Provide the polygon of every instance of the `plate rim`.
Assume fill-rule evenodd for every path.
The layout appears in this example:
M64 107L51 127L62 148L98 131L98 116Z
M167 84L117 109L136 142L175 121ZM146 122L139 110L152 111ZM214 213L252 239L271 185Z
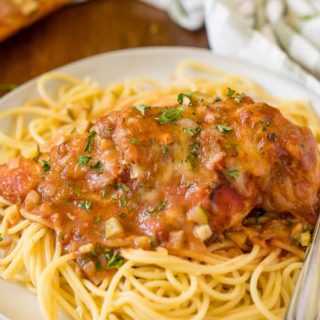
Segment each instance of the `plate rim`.
M97 60L115 56L119 56L131 54L144 54L161 51L165 53L183 52L187 51L202 54L211 54L213 59L222 59L227 63L241 65L244 67L248 66L251 69L255 69L255 71L263 73L269 77L278 78L279 81L286 82L288 85L297 87L302 92L304 92L314 99L320 99L320 95L308 88L290 78L261 66L239 58L233 58L215 53L211 50L207 48L201 48L190 46L145 46L141 47L121 49L104 52L85 57L46 71L45 72L26 81L21 84L15 89L0 97L0 110L9 98L10 99L35 85L37 81L41 76L49 73L62 72L69 72L64 69L75 69L79 66L93 60ZM71 70L70 74L72 74Z

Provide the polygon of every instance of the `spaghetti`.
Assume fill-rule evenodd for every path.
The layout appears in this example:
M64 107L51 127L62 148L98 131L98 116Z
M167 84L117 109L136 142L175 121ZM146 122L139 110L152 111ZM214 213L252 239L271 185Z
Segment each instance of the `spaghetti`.
M186 319L200 320L233 319L282 319L287 307L304 258L304 252L299 246L275 240L267 247L257 242L251 249L243 250L230 237L211 244L206 253L196 252L188 249L174 250L158 247L154 251L138 249L122 249L121 254L125 262L116 272L108 274L97 284L84 277L75 263L76 254L64 253L58 235L48 227L45 220L27 212L22 212L18 206L0 197L1 234L3 238L0 244L3 254L0 260L0 276L4 279L19 281L38 296L42 311L46 319L59 319L58 309L73 319L139 319L143 320L156 319L163 320ZM82 80L68 75L51 73L43 76L38 80L37 89L40 97L27 102L23 105L0 113L0 120L11 118L13 127L12 134L0 133L1 163L22 155L29 159L40 158L48 153L53 146L62 143L72 132L85 133L90 125L102 116L114 110L122 110L131 105L149 105L159 107L175 104L177 95L182 91L200 91L215 96L223 97L228 87L278 106L284 115L292 122L309 127L319 142L320 136L320 121L310 106L301 101L291 101L271 96L255 83L245 78L226 74L211 67L194 62L186 61L179 64L175 72L175 80L167 87L156 81L144 78L124 81L103 89L89 79ZM48 90L48 83L53 84L55 90Z

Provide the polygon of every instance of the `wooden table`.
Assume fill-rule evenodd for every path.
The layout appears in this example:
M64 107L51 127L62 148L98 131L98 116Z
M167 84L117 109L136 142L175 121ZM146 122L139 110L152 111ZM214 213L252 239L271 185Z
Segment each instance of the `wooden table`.
M20 84L40 74L57 67L82 58L99 53L119 49L146 46L168 45L208 47L206 36L204 29L196 32L190 32L181 28L171 21L166 13L149 6L136 0L94 0L82 4L66 7L56 12L15 35L0 44L0 84Z

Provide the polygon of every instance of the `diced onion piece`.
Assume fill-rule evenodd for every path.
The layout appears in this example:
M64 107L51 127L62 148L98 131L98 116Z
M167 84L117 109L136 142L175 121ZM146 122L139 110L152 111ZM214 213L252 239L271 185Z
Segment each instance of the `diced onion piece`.
M200 102L204 105L207 106L214 103L215 102L215 98L214 97L204 93L198 91L194 91L192 94L191 99L192 102Z
M139 166L135 164L131 164L130 169L130 179L135 179L141 177L143 177L143 170Z
M207 213L201 206L201 204L190 209L187 213L187 219L190 221L197 222L195 223L202 224L207 224L208 222L208 217Z
M170 232L169 237L169 241L170 247L175 248L173 249L178 249L182 247L183 246L184 238L184 231L182 230L178 231L174 231Z
M124 231L122 226L120 222L114 217L112 217L105 222L105 234L106 238L109 238L120 234Z
M25 199L25 206L27 210L32 208L41 202L41 198L40 194L33 190L31 190L28 194Z
M309 245L311 241L311 236L310 231L304 231L306 232L302 232L300 236L300 241L301 245L305 247L309 246Z
M212 233L210 226L207 224L203 224L205 225L202 225L194 227L194 233L201 241L205 241L211 237Z
M83 245L79 248L79 252L83 254L83 253L87 253L91 251L93 248L93 244L91 243L87 243L89 244Z
M150 238L146 236L140 236L136 238L135 237L134 243L137 248L148 249L150 249Z
M231 240L237 245L241 248L244 248L246 244L247 239L247 235L243 232L228 232L227 231L226 236Z
M198 127L199 126L194 120L187 118L183 118L179 119L176 123L178 125L185 128L194 129Z

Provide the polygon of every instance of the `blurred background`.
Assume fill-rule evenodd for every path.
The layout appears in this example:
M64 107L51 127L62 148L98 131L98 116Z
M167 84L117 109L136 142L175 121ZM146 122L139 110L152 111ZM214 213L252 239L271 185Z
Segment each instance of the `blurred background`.
M209 47L204 27L195 32L184 29L172 21L164 11L136 0L93 0L87 2L65 6L9 37L0 44L0 84L7 85L13 85L22 83L42 73L67 63L92 55L113 50L146 46L169 45L180 45L200 47Z
M89 0L0 0L0 96L18 85L49 70L76 60L96 54L113 50L146 46L188 46L209 48L217 54L248 61L296 81L320 94L320 0Z

